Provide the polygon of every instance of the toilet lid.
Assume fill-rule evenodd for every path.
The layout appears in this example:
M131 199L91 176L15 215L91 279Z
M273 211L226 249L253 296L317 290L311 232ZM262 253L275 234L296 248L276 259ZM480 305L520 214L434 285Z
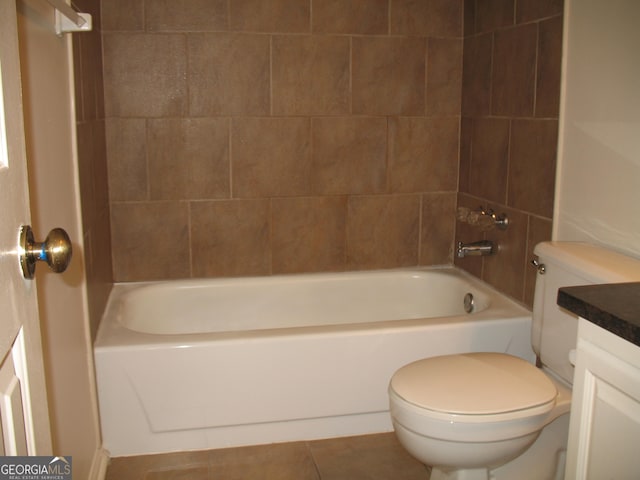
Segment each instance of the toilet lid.
M399 396L407 402L426 409L445 413L475 415L497 414L532 408L552 402L557 394L556 387L543 372L524 360L510 355L497 353L471 353L427 358L407 365L399 369L392 378L390 387Z

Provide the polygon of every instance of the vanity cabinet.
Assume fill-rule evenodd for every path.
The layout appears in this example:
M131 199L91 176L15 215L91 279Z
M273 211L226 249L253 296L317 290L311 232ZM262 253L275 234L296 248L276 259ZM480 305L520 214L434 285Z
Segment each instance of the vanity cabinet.
M636 479L640 477L640 348L581 317L579 323L577 350L565 480L591 479Z
M579 315L577 346L565 476L565 480L640 479L640 283L560 288L557 304Z

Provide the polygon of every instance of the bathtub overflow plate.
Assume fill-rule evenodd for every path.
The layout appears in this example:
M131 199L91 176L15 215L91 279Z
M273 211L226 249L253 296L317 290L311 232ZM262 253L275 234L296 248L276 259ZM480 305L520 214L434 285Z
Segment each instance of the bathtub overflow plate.
M467 293L464 298L464 309L466 313L472 313L474 309L474 298L472 293Z

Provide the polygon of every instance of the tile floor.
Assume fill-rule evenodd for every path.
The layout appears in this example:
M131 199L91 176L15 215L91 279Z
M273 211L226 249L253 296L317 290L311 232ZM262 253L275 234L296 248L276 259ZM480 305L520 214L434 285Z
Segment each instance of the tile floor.
M379 434L323 440L265 445L202 451L128 457L112 458L105 480L429 480L429 470L403 450L392 433Z

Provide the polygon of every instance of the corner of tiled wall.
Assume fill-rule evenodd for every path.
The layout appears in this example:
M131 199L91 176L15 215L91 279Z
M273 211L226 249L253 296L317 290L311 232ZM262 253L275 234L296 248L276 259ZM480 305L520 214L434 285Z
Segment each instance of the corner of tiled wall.
M563 4L561 0L479 0L371 1L245 0L208 2L204 10L188 2L112 0L103 4L104 78L114 276L119 281L196 277L250 275L456 263L523 303L531 305L535 275L527 266L535 243L550 238L554 188ZM512 220L507 232L481 233L455 221L456 206L485 206L508 214ZM500 254L486 259L453 259L454 241L493 238L500 244Z
M508 0L499 2L487 0L465 0L465 25L460 169L459 206L475 209L481 206L509 215L510 222L507 231L493 230L485 233L460 222L456 225L456 241L494 240L499 248L498 254L491 257L455 259L455 264L471 272L520 302L532 307L536 271L528 266L535 244L551 238L558 126L563 0Z

